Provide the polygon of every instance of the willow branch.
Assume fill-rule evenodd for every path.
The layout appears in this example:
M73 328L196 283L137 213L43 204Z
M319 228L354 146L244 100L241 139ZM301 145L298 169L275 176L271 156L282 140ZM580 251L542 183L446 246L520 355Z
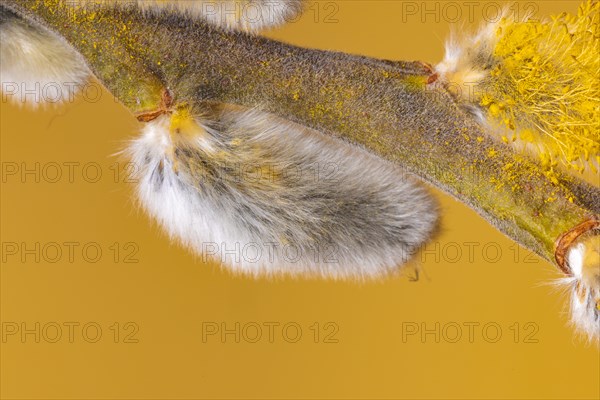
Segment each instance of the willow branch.
M420 62L395 62L302 48L243 33L229 32L178 16L162 14L143 14L132 8L87 10L69 7L57 0L36 1L8 0L4 5L30 21L43 25L61 35L83 56L98 79L126 106L143 120L174 106L185 104L201 107L205 103L229 103L260 109L359 145L384 158L398 164L469 205L505 234L552 262L568 243L556 240L600 214L600 189L570 175L559 173L553 182L544 175L538 163L492 139L443 86L437 84L428 67Z

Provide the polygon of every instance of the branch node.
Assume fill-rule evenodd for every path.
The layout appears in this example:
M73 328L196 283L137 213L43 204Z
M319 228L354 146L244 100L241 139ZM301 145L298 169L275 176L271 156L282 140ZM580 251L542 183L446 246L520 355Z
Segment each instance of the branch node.
M555 259L560 269L567 275L572 275L572 272L568 264L567 257L567 252L573 244L580 236L593 230L600 229L600 220L598 216L594 216L589 219L579 224L570 230L560 235L555 244Z

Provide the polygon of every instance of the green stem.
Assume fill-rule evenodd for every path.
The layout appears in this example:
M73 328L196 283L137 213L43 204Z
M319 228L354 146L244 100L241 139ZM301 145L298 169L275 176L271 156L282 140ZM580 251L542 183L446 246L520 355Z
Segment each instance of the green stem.
M133 8L85 10L81 8L71 8L57 0L8 0L7 5L28 19L39 22L60 34L82 54L97 77L135 114L158 108L161 100L160 91L168 87L176 104L200 105L205 102L231 103L261 109L362 146L416 174L468 204L504 233L546 259L553 262L555 241L560 235L587 219L600 214L600 189L571 176L559 172L555 181L548 178L539 164L491 138L442 86L427 83L430 71L420 63L394 62L301 48L259 37L216 29L201 22L175 16L142 14Z

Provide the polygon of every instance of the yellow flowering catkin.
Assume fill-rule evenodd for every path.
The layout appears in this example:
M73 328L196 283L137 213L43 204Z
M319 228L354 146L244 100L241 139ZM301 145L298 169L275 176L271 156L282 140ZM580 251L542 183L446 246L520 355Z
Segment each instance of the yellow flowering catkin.
M580 5L577 15L563 13L547 21L528 20L521 22L504 17L497 25L489 75L479 84L479 103L487 112L488 119L503 128L505 142L517 140L536 150L545 169L550 175L558 163L581 172L589 165L595 173L600 160L600 2L588 1Z

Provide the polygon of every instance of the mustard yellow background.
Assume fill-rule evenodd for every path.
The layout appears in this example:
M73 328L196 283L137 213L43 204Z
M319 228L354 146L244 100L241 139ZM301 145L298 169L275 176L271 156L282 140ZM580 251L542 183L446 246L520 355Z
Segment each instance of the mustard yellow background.
M558 399L596 399L600 397L600 363L598 349L577 339L569 327L565 295L549 284L560 275L552 265L516 246L467 207L436 191L443 210L442 232L412 264L421 266L420 280L412 282L413 271L380 282L361 283L290 279L271 281L236 277L174 245L134 204L124 165L115 180L114 164L124 160L114 156L138 132L139 124L105 91L98 102L77 101L59 109L34 112L1 102L1 157L4 174L1 189L1 239L4 251L1 272L1 318L3 325L0 392L2 398L68 399L115 398L155 399L230 398L321 398L484 399L517 398ZM300 20L267 35L299 45L393 59L439 61L455 15L447 3L386 1L314 1ZM576 11L577 1L518 2L521 12L531 8L540 17L564 11ZM481 21L486 3L453 2L463 13L454 29L463 30ZM72 264L65 253L55 264L46 261L54 256L48 243L79 242ZM235 328L235 323L248 327L237 344L234 335L203 337L203 326ZM36 263L33 255L9 254L4 250L12 243L46 247L47 253ZM80 247L91 242L104 251L97 264L84 260ZM8 174L10 167L34 168L36 163L45 169L38 184L33 175ZM34 334L6 333L23 322L28 330L40 323L40 343L36 343ZM303 329L297 343L288 343L297 334L291 329L285 337L280 328L290 323ZM409 335L409 328L434 330L439 322L439 344L434 333ZM80 332L85 324L102 327L102 336L93 344L94 330ZM263 338L251 344L253 323L263 326ZM53 184L52 162L63 166L62 179ZM279 324L271 344L265 323ZM65 323L78 324L71 344ZM53 344L55 324L62 326L62 337ZM64 163L75 163L72 183ZM98 182L91 182L97 164L102 174ZM470 341L467 323L478 324ZM123 262L133 250L135 263ZM462 336L456 339L456 326L461 327ZM315 322L320 333L315 344ZM467 13L474 6L473 22Z

